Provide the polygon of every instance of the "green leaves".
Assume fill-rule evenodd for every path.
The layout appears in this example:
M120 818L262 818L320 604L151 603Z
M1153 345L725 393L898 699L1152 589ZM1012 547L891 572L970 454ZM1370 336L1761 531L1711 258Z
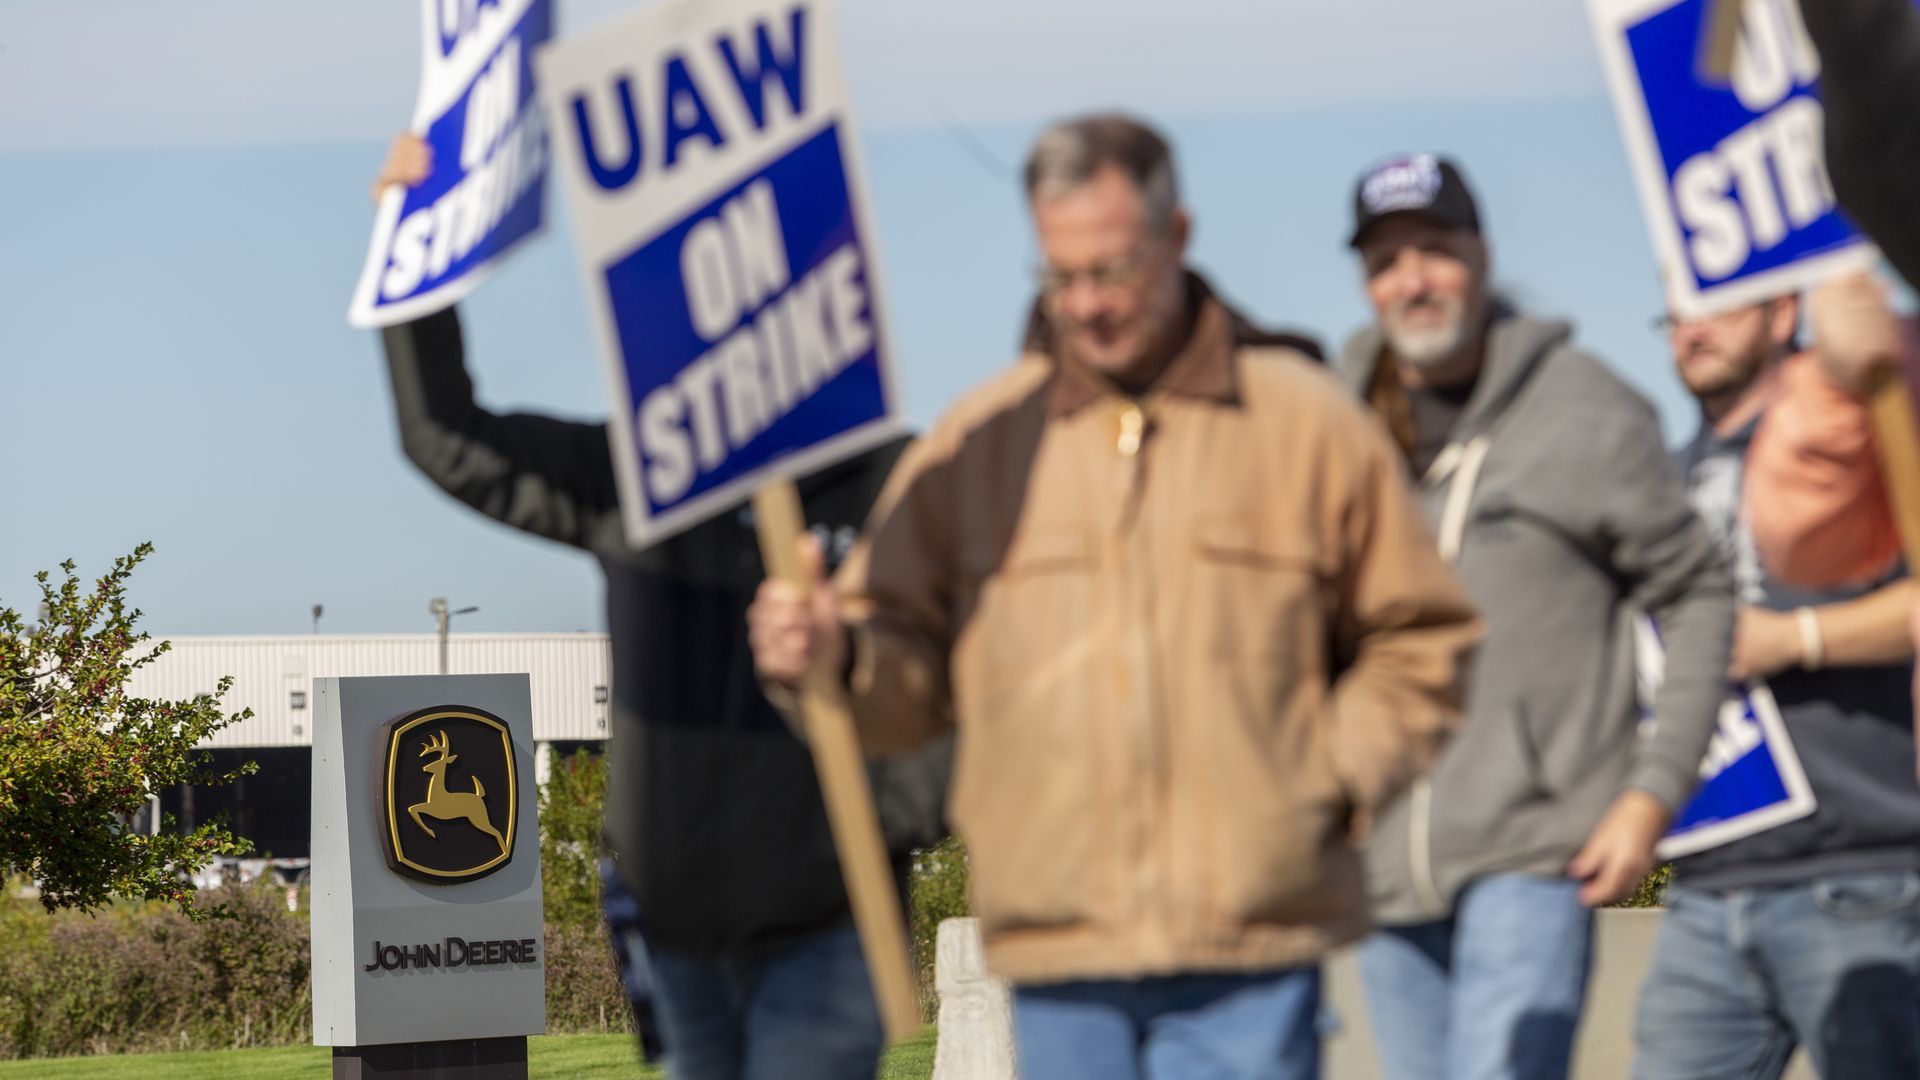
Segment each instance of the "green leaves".
M152 792L177 784L223 784L254 769L253 765L218 773L194 746L248 714L226 715L219 705L232 680L183 702L131 697L126 688L133 673L168 650L135 626L142 613L124 602L127 579L153 548L143 543L90 586L82 583L71 560L61 563L59 578L44 571L36 575L40 595L36 622L0 603L0 875L19 873L37 880L45 908L93 911L117 897L166 901L196 919L209 913L196 905L188 875L223 855L243 855L250 846L216 822L176 836L167 821L159 835L141 835L130 826Z
M967 917L970 913L970 858L966 847L957 837L949 836L933 847L913 852L909 884L909 919L919 977L923 1015L931 1022L937 1003L933 984L938 927L944 919Z
M542 858L543 902L548 923L598 927L602 921L598 864L601 854L607 760L578 751L569 757L553 753L549 781L540 793L539 812Z

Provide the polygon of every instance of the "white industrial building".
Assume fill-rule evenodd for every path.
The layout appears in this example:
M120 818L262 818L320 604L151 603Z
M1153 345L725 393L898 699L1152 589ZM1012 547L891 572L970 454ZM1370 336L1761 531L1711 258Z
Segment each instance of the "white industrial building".
M236 833L253 840L257 854L304 861L309 852L313 680L328 677L438 674L442 641L434 634L325 636L170 637L171 650L133 677L128 690L134 696L178 700L214 690L223 676L234 678L222 706L229 714L251 709L252 716L220 731L204 743L219 770L253 759L260 771L224 788L181 787L157 793L160 808L189 828L218 812L226 812ZM597 749L609 731L610 652L606 634L454 634L446 640L448 674L527 673L530 678L536 758L543 781L550 750Z

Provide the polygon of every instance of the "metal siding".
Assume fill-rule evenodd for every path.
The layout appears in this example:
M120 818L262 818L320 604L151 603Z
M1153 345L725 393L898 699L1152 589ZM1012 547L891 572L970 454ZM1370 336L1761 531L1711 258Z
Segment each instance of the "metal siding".
M251 709L255 715L216 734L201 745L210 748L309 746L312 742L313 678L437 673L437 637L430 635L238 637L175 637L169 652L133 675L128 691L136 696L178 700L213 691L222 675L232 675L234 684L221 703L228 714ZM595 703L594 688L609 685L610 657L608 639L604 634L549 634L543 635L455 634L448 640L451 673L526 673L530 675L536 740L587 740L607 738L608 705ZM291 693L297 689L307 694L305 710L291 708Z

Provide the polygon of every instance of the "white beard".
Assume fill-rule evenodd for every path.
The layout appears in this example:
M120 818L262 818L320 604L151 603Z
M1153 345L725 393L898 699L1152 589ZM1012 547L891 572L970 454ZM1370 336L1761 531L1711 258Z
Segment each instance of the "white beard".
M1425 367L1453 357L1463 343L1465 323L1463 305L1446 300L1448 319L1440 325L1417 329L1408 329L1399 321L1403 312L1397 311L1382 321L1385 334L1396 358L1415 367Z

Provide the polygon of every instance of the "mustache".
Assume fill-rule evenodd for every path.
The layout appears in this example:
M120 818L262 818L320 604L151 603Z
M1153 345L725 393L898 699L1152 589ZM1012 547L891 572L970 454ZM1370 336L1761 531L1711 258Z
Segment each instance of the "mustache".
M1421 294L1400 302L1390 309L1392 314L1397 317L1405 315L1419 309L1429 309L1448 314L1458 309L1460 305L1454 299L1433 294Z
M1059 317L1058 324L1062 330L1069 332L1110 332L1128 325L1129 320L1106 315L1099 315L1088 318L1078 318L1065 316Z

